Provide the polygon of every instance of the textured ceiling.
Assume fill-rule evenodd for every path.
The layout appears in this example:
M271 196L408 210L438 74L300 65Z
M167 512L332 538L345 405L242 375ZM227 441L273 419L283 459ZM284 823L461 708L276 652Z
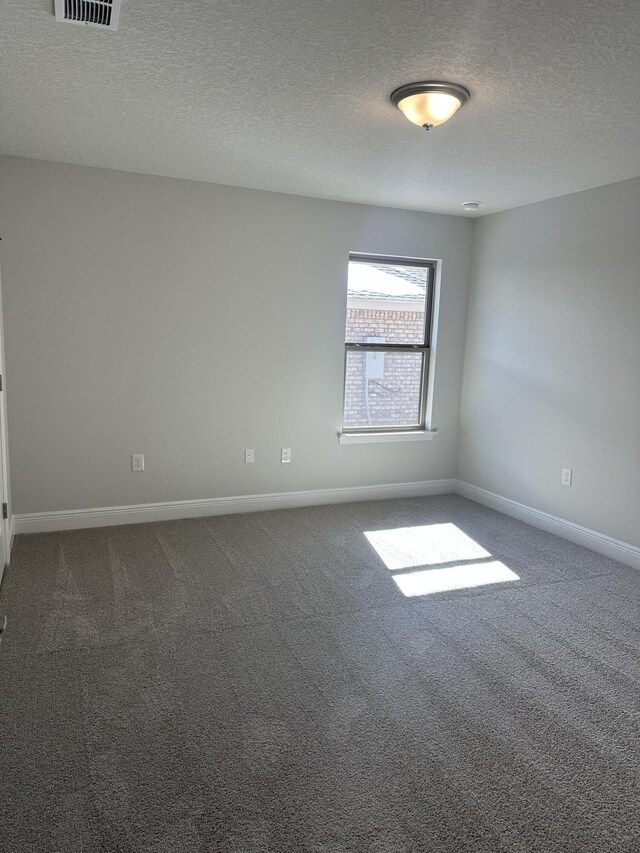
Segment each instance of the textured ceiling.
M0 0L0 153L377 204L458 213L464 200L481 200L483 214L640 175L640 3L636 0L179 0L123 0L119 29L116 33L54 22L50 0ZM448 123L427 133L409 123L387 100L392 88L414 80L432 78L462 83L473 93L470 102Z

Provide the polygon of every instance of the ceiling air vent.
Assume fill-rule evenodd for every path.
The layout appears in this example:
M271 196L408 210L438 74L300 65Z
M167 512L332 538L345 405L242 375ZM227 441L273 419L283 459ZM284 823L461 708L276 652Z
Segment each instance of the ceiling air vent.
M73 23L88 26L94 26L112 30L117 30L121 0L54 0L56 21L60 22Z

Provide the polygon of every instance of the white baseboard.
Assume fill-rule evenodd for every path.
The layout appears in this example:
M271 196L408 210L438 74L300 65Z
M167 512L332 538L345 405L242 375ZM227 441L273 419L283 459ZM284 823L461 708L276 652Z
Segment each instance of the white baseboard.
M15 527L14 516L11 514L8 519L7 530L7 536L8 546L6 549L2 549L3 553L0 556L0 583L2 580L4 570L10 562L12 549L15 536Z
M10 530L10 542L16 534L57 531L250 512L349 502L426 496L455 493L608 557L640 570L640 548L494 493L474 485L453 479L444 479L406 483L300 491L134 505L12 515Z
M532 526L553 534L640 570L640 548L605 535L596 531L536 509L468 483L456 481L455 491L462 496L522 521Z
M454 493L456 481L452 479L393 484L300 491L134 505L23 514L13 516L15 534L47 532L199 517L349 502L424 496Z

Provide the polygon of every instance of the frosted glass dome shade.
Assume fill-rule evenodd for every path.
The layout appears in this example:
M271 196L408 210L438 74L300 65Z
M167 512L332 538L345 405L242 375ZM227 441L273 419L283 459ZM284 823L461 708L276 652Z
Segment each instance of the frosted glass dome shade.
M458 84L418 83L408 85L394 91L391 96L392 102L401 110L408 120L414 124L428 129L442 124L452 117L455 112L469 99L469 92Z

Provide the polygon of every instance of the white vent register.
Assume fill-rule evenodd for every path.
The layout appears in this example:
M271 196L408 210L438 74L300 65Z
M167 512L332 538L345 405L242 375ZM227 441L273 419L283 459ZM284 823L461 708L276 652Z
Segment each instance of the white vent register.
M73 23L88 26L100 27L104 29L117 30L119 15L122 0L54 0L55 14L57 22Z

